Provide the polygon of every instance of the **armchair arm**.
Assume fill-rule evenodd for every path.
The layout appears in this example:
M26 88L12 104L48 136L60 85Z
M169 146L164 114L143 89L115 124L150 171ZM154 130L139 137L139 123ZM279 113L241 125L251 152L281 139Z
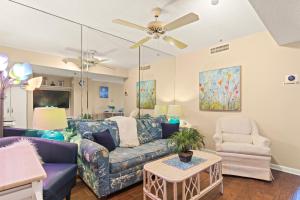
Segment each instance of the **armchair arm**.
M103 146L90 140L86 139L82 139L80 142L80 153L82 161L82 166L79 167L79 172L81 176L85 181L94 191L97 195L99 197L108 195L109 191L109 151Z
M253 120L251 121L252 125L252 136L253 144L256 145L262 146L265 147L270 147L271 143L269 139L260 135L256 124Z
M82 157L83 160L89 163L96 164L100 163L99 162L99 161L103 162L108 163L109 157L109 151L103 146L97 143L87 139L82 139L80 142L80 153Z
M266 147L270 147L271 143L269 139L259 135L254 135L252 136L253 142L253 144Z

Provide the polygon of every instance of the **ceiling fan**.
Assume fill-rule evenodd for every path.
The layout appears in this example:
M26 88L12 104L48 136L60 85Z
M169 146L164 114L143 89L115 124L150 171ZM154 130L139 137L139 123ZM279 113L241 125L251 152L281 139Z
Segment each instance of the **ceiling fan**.
M155 18L155 20L150 22L146 27L141 26L122 19L117 19L113 20L113 23L119 24L125 26L139 30L147 32L148 36L142 39L130 47L131 49L136 48L142 45L151 39L158 39L162 37L163 40L172 45L178 47L176 48L182 49L186 48L188 45L170 36L165 35L167 31L168 32L189 24L199 20L199 16L198 15L194 13L190 13L183 16L167 24L165 24L157 19L159 18L159 17L161 13L161 8L157 7L152 10L152 12Z
M88 50L83 52L83 67L87 70L89 69L87 68L93 67L99 64L102 64L110 60L102 57L104 57L109 54L114 52L118 50L116 49L112 49L105 52L100 53L95 50ZM77 58L68 57L70 58L64 58L62 61L67 64L67 63L71 62L73 63L80 68L81 68L81 58L80 56ZM78 53L79 55L81 52L81 51L77 49L71 48L66 48L66 50ZM101 65L101 67L110 68L108 69L112 69L114 68L105 65Z

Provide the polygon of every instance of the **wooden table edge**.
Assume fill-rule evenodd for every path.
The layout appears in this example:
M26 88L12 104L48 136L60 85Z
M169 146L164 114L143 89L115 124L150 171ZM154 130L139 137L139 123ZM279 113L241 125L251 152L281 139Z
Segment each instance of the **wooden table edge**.
M26 185L31 184L33 182L42 180L46 178L47 178L47 176L45 172L43 175L27 179L23 181L20 181L16 183L10 183L3 185L5 186L1 185L3 186L0 185L0 192L11 189Z

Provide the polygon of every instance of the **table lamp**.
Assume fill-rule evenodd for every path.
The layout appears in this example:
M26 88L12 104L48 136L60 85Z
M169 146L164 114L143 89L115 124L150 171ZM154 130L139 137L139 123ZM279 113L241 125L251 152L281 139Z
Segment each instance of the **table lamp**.
M45 130L43 134L42 133L42 138L53 140L63 141L64 140L64 136L63 135L60 131L67 127L67 119L65 109L61 108L51 107L45 107L41 108L36 108L34 109L33 122L33 128L36 129L41 130Z
M168 114L167 114L169 118L169 123L173 124L180 123L180 120L179 119L182 115L182 109L181 105L169 105L168 108Z
M156 117L164 115L167 115L168 110L168 106L166 105L155 105L154 112L154 116Z

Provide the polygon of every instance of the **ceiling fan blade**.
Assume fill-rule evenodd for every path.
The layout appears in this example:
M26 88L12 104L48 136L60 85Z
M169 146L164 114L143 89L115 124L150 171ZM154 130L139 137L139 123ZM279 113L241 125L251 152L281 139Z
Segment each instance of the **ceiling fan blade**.
M99 64L105 63L106 62L110 60L111 59L103 58L96 58L95 56L95 61L96 65Z
M183 49L187 47L188 45L172 37L168 36L164 36L163 39L164 40L171 45L176 46L178 48Z
M109 61L109 59L98 59L99 64L100 63L103 63Z
M119 19L114 19L113 22L114 23L118 24L132 28L133 28L143 31L147 31L147 28L136 24L130 22L125 20Z
M136 48L142 45L151 39L151 37L147 36L149 37L146 37L136 43L129 48L133 49Z
M164 28L166 31L170 31L186 25L194 22L199 20L199 16L197 14L193 13L189 13L189 14L183 16L165 25Z
M78 66L82 65L81 64L80 59L72 58L64 58L62 61L67 64L67 63L71 62Z
M116 48L114 48L103 52L97 52L96 51L95 56L103 57L101 56L106 56L119 50Z

